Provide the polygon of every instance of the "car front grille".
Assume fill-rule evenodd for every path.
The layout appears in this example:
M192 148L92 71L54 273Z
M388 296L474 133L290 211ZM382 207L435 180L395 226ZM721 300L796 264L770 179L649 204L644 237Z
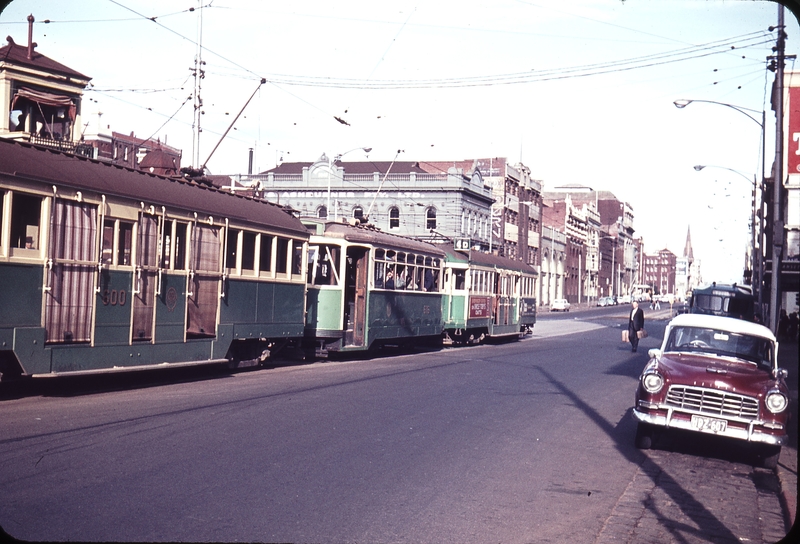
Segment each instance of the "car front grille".
M666 396L666 404L678 408L692 412L727 417L734 417L753 420L758 418L758 400L754 398L705 388L684 386L671 386Z

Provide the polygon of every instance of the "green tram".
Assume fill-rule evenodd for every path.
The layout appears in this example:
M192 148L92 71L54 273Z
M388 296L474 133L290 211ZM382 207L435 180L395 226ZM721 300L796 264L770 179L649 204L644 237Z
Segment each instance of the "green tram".
M423 345L441 346L442 332L442 298L440 282L444 252L437 246L382 232L367 225L303 220L311 231L307 263L306 348L321 354L370 350L386 346Z
M538 274L534 268L520 261L478 251L460 251L448 248L446 254L444 277L443 317L444 321L444 343L467 344L478 343L488 338L518 337L531 332L536 320L535 280Z
M43 376L224 362L238 367L257 363L282 346L302 338L304 326L305 275L304 260L309 233L301 222L278 206L221 191L206 183L189 179L164 177L0 138L0 373L6 376Z

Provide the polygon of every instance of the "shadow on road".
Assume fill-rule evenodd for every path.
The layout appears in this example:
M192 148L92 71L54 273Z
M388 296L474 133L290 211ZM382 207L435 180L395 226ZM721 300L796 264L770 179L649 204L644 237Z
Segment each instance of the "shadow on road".
M699 529L678 525L664 525L671 532L675 542L682 542L684 538L681 533L690 532L701 534L713 534L720 541L738 541L737 537L709 510L690 493L684 489L657 463L634 448L635 423L627 413L621 425L614 426L571 390L540 366L538 370L557 388L566 396L615 442L617 450L629 461L641 466L644 473L657 485L668 494L674 503L680 508L684 515L693 521ZM650 501L644 501L643 506L655 515L660 514Z

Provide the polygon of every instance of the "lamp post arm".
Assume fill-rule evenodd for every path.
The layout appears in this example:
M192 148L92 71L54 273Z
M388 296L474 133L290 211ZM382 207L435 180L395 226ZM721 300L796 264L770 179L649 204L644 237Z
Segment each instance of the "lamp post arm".
M763 129L764 129L764 124L763 119L764 115L764 111L741 107L726 103L708 100L694 99L681 99L673 102L673 103L677 108L681 109L693 102L708 103L724 106L739 112L748 117ZM748 112L758 113L762 114L762 121L759 120Z

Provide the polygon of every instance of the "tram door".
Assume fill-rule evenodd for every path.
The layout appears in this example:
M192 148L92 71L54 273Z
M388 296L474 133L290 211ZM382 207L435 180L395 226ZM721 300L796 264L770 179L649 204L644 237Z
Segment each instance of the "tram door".
M97 206L54 198L51 219L51 228L48 258L47 283L45 289L45 315L46 341L51 343L91 342L91 329L93 314L93 301L95 294L95 277L98 263Z
M132 336L132 341L148 341L152 339L154 321L156 282L158 267L158 221L156 217L151 216L140 213L135 275L133 279L134 284L133 288L134 298Z
M345 344L355 346L364 346L365 342L367 286L368 258L368 249L359 247L348 247L347 252L346 266L345 303L344 307L345 315L346 335Z
M192 250L190 259L191 265L188 290L187 338L195 338L214 337L216 333L216 325L219 302L219 293L221 277L221 257L222 245L221 228L197 223L192 227Z

